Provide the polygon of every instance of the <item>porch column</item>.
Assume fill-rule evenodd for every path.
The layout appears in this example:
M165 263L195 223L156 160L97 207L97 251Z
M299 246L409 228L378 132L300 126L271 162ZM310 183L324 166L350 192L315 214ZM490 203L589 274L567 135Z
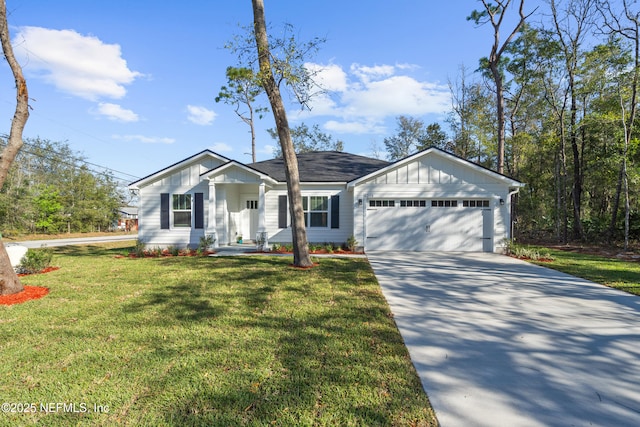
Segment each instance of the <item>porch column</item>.
M265 217L266 213L265 204L265 188L266 186L264 182L261 182L259 186L258 214L259 215L258 220L258 232L266 232Z
M209 191L208 218L206 230L206 234L212 236L215 240L213 246L218 248L219 244L218 237L216 228L216 186L214 180L209 180Z
M266 215L265 188L266 186L264 182L261 182L259 186L258 214L258 227L256 239L257 246L261 249L268 245L268 239L266 227L266 221L265 219Z

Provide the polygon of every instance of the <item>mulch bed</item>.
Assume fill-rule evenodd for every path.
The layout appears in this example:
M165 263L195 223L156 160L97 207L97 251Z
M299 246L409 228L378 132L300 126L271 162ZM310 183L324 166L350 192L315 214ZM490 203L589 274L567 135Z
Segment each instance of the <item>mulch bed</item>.
M122 255L117 255L114 257L119 259L124 258L149 258L172 257L176 257L174 256L182 257L186 256L190 257L201 256L207 256L215 253L215 251L206 251L199 253L194 250L188 251L182 251L177 255L171 254L168 250L163 250L161 255L154 251L145 251L143 256L139 256L135 253L130 253L126 256Z
M0 305L6 305L8 306L23 303L32 300L39 299L45 296L49 293L49 288L45 287L31 286L24 286L24 290L18 293L10 295L4 295L0 296ZM34 274L42 274L59 270L61 267L48 267L37 273ZM19 278L30 274L18 274Z
M47 267L39 272L33 274L42 274L54 271L56 271L60 269L60 267ZM30 275L30 273L22 273L17 275L19 276L17 277L21 277Z
M24 290L18 293L10 295L6 295L0 296L0 305L7 305L7 306L26 302L27 301L33 300L41 298L45 296L49 293L49 288L44 287L30 286L24 286Z

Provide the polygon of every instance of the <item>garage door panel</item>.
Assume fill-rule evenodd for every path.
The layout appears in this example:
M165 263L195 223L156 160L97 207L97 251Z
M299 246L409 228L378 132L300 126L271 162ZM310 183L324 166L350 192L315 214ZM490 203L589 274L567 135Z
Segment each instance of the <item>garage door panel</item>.
M423 250L421 241L426 233L422 225L427 220L413 211L413 215L405 209L397 208L383 208L367 210L367 247L371 250L387 249L392 250Z
M432 216L435 224L430 227L430 232L433 236L433 240L439 242L437 247L430 246L429 250L456 251L482 251L482 215L480 210L458 208L460 209L431 209Z
M482 211L478 209L457 207L400 207L396 206L367 209L366 231L367 235L366 246L368 250L444 251L483 251L483 232Z

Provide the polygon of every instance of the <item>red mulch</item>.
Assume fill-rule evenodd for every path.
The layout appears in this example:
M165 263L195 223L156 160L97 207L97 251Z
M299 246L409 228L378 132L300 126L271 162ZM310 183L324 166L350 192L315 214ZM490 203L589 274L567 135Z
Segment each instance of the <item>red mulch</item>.
M7 305L7 306L41 298L45 296L49 293L49 288L33 286L24 286L24 290L18 293L10 295L4 295L0 296L0 305ZM59 267L48 267L36 274L42 274L58 270L61 268ZM30 274L18 274L19 278Z
M36 274L42 274L58 270L61 268L59 267L48 267L42 270L38 273ZM30 274L24 273L22 274L18 274L19 277L21 277L29 275Z
M214 251L205 251L200 254L197 251L193 250L186 252L181 252L177 255L173 255L166 250L160 255L154 252L145 252L144 256L140 257L134 253L129 253L127 257L130 258L145 258L172 257L177 256L181 257L186 256L192 257L199 256L206 256L217 253ZM125 258L125 255L117 255L113 258Z
M38 299L43 297L49 293L49 288L44 287L30 286L24 286L24 290L18 293L10 295L6 295L0 296L0 305L7 305L7 306L21 303L32 300Z

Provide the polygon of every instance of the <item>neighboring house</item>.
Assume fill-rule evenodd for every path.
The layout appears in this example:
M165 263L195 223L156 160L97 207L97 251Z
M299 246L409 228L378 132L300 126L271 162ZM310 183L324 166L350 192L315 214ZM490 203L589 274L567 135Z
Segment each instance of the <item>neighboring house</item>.
M524 184L436 148L430 148L393 163L342 152L315 152L299 154L298 159L308 241L342 243L354 235L360 248L366 250L451 251L500 251L510 236L511 198ZM216 245L228 245L236 242L240 235L247 241L265 233L269 242L291 242L290 219L283 159L276 159L248 164L229 159L211 151L206 150L130 184L130 188L139 191L139 239L150 246L197 246L201 236L212 235L216 240Z
M134 231L138 230L138 207L125 206L118 209L118 218L117 227L119 230Z

